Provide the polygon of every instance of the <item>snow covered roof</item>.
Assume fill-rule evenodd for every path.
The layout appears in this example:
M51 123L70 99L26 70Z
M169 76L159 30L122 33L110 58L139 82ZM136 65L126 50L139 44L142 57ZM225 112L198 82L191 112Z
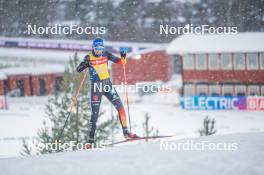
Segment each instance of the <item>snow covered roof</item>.
M169 54L181 54L179 55L190 53L228 53L233 52L231 53L244 52L264 52L264 43L263 45L264 37L264 32L245 32L247 33L229 34L222 34L214 35L210 34L200 35L196 35L192 34L182 35L176 38L171 42L167 48L166 52Z
M30 59L33 61L44 60L48 61L61 62L65 63L69 61L74 56L75 52L73 51L61 51L53 50L35 49L31 49L13 48L0 48L0 57L7 58L16 58L21 59L22 62L24 58L25 59ZM77 52L79 57L84 57L87 52Z
M37 43L41 43L60 44L83 44L91 47L92 43L92 40L76 40L58 39L49 39L31 38L26 38L4 37L0 37L0 43L3 42L7 41L12 42L24 42ZM145 47L147 48L159 46L161 44L157 43L133 42L113 41L111 41L105 40L105 46L113 46L120 47L118 46L127 47Z
M0 37L0 55L1 59L25 59L35 61L42 60L46 62L53 61L64 64L69 61L70 57L73 57L74 53L77 52L79 57L84 57L91 48L92 40L75 40L53 39L46 39L24 38L18 38ZM161 47L159 46L163 44L153 43L145 43L129 42L125 42L105 41L107 49L112 51L110 52L116 52L119 54L120 47L126 47L130 48L132 52L137 52L138 50L156 47Z
M51 66L33 67L29 67L9 68L5 68L0 70L0 76L1 74L1 73L7 76L20 75L39 75L50 74L59 73L63 73L66 67L57 65L55 66Z

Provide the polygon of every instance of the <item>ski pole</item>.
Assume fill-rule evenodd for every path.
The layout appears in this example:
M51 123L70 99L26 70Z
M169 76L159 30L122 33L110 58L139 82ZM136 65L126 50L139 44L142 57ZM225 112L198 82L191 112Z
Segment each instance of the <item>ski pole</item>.
M131 133L131 125L130 114L130 110L128 97L127 88L127 84L126 69L125 64L123 64L123 71L125 83L125 101L127 105L127 109L129 121L129 125L130 131Z
M80 84L77 91L75 96L73 100L68 114L62 129L61 130L61 131L57 140L59 141L59 140L62 136L64 130L66 126L71 113L72 113L72 111L76 103L81 89L83 85L85 79L87 75L88 71L85 71L84 75L83 76Z

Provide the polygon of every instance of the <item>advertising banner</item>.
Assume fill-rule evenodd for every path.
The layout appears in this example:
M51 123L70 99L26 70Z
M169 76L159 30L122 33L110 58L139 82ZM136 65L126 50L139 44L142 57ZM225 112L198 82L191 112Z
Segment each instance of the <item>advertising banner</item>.
M247 109L250 110L264 110L264 97L247 97Z
M219 97L199 96L195 96L193 97L182 97L181 100L181 106L183 109L192 110L263 110L264 106L264 97L244 97L246 96L239 97L225 96Z

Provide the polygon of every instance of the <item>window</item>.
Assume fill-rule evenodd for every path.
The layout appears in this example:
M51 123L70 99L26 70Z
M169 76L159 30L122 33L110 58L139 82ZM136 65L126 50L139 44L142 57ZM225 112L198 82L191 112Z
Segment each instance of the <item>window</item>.
M263 69L264 69L264 53L260 53L260 68Z
M237 70L244 70L245 68L245 59L244 54L240 53L241 54L234 54L234 69Z
M184 87L184 96L194 96L195 95L194 92L194 86L191 84L185 84Z
M209 92L211 96L220 96L220 86L218 85L210 85L209 88Z
M174 55L176 56L173 56L171 60L173 60L173 73L180 74L181 74L182 70L182 64L181 59L184 58L178 55Z
M214 70L219 69L218 54L209 54L208 57L209 61L208 59L209 63L209 68L210 70Z
M188 70L193 69L194 69L193 55L191 54L187 54L189 55L184 55L183 58L183 65L184 69L190 69Z
M8 89L8 84L7 80L4 80L4 95L6 95L7 94L9 90Z
M261 96L264 96L264 85L262 85L261 88Z
M255 53L248 53L247 56L247 66L248 70L257 70L258 68L258 55Z
M246 86L244 85L236 85L235 87L236 95L239 96L246 96Z
M20 96L24 96L25 94L24 84L24 80L20 79L22 80L18 80L16 81L17 87L18 88L20 92Z
M196 57L196 69L199 70L206 70L206 55L204 54L197 54Z
M259 96L260 94L259 90L259 86L257 85L249 85L248 88L248 94L251 96Z
M233 85L223 85L222 88L222 92L224 96L232 96L233 94Z
M232 68L232 55L230 54L221 54L221 69L224 70L231 70Z
M207 96L208 94L208 85L197 85L197 95L200 96Z
M39 95L46 95L46 83L44 79L39 79Z

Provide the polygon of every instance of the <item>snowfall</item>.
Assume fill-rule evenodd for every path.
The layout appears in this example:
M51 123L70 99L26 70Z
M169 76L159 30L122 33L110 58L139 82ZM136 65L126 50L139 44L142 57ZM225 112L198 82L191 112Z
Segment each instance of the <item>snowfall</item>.
M176 93L159 93L142 96L134 93L129 93L131 119L133 132L141 135L143 132L142 122L146 119L144 117L147 112L150 117L150 125L159 131L159 135L175 135L171 138L146 142L140 141L122 144L114 147L108 147L104 150L98 150L80 151L38 156L21 157L22 145L22 138L33 139L36 135L37 131L42 125L43 120L46 120L44 109L47 102L48 97L36 97L8 98L8 110L0 110L0 168L2 174L56 174L60 173L65 174L82 174L86 173L103 174L147 174L221 174L264 174L263 164L264 128L264 111L233 111L229 110L215 111L189 111L182 109L179 105L179 95ZM234 151L212 151L208 150L202 151L165 150L160 150L160 145L161 141L167 141L173 143L184 142L190 139L198 142L205 139L211 142L236 142L238 145L238 149ZM203 119L207 116L215 119L217 132L214 136L206 137L200 137L198 130L202 128L203 124ZM101 111L106 111L99 119L99 123L111 117L111 104L104 98L102 104ZM114 140L123 140L121 130ZM174 82L169 82L170 85L179 84ZM123 98L124 94L120 92L120 96Z

